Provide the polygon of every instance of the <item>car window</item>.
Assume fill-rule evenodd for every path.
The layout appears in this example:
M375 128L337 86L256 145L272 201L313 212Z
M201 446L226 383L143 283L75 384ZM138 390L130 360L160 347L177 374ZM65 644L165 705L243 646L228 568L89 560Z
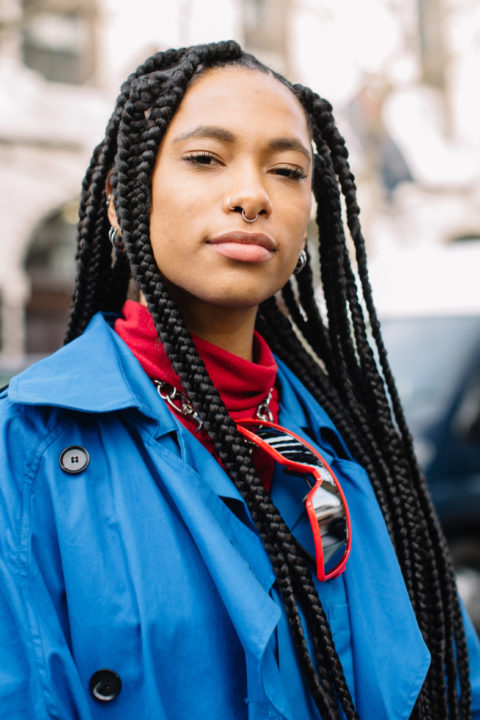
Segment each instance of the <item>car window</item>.
M466 440L480 446L480 362L479 367L467 385L464 392L457 412L454 420L453 427L455 432Z
M392 368L407 417L412 425L421 424L442 413L457 387L465 370L472 362L472 355L480 345L480 317L437 317L408 317L383 319L382 329Z

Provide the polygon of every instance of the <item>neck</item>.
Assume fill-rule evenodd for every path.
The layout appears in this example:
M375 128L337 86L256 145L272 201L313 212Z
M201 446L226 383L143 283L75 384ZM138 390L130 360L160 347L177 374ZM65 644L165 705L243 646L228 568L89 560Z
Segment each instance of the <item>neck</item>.
M191 323L187 318L185 319L187 327L191 333L241 358L251 362L253 359L253 339L256 313L250 318L229 316L226 323L219 322L218 313L212 322L207 321Z
M207 341L247 361L253 361L253 340L257 307L236 309L210 305L197 299L193 302L183 302L183 297L177 297L177 293L171 292L172 297L181 313L186 326L190 333ZM139 301L146 306L147 304L142 294Z

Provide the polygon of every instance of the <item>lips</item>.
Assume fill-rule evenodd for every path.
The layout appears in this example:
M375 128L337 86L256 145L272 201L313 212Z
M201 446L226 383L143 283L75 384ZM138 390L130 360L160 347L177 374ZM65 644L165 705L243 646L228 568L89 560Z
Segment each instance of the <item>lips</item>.
M265 233L253 233L237 231L223 233L208 240L207 243L210 244L215 251L230 259L242 262L262 262L267 260L273 255L276 250L276 244L273 238L269 235Z

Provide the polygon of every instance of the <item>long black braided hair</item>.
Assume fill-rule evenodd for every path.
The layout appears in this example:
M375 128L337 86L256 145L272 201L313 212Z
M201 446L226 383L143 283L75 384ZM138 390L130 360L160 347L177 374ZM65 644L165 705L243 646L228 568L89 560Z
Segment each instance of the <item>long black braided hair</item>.
M272 563L300 661L312 695L323 720L339 720L342 709L347 720L358 718L309 566L258 477L249 454L205 368L179 312L169 295L153 257L149 234L151 178L160 142L192 79L211 67L240 65L275 76L293 92L305 109L315 150L312 188L316 200L321 282L325 315L318 310L310 258L305 269L282 289L281 309L277 298L271 297L260 306L256 324L274 352L288 365L330 415L357 461L367 470L393 542L422 634L432 656L431 666L413 712L414 720L471 719L468 655L451 562L422 474L419 470L381 336L367 274L365 246L360 227L355 184L347 159L348 153L334 121L330 104L307 88L291 84L230 41L156 53L124 82L104 139L95 150L83 183L78 236L77 276L66 342L81 334L97 310L120 311L132 276L143 293L161 340L230 477L244 497ZM106 180L110 172L115 206L126 252L112 256L106 207ZM302 608L313 643L310 655L298 609ZM354 243L356 268L352 264L346 241Z

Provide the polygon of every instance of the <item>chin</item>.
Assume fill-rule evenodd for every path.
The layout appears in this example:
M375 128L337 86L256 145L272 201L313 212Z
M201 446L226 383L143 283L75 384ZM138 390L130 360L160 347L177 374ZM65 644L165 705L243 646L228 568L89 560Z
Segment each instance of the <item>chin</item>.
M202 308L229 311L242 311L246 312L256 309L262 302L276 293L279 288L277 283L269 283L258 281L245 283L244 278L238 279L230 275L227 279L223 278L221 283L212 284L211 277L206 279L204 287L193 286L188 289L167 281L169 293L178 306L180 310L187 313L192 311L197 312Z
M234 310L247 310L258 307L263 302L270 297L275 294L276 290L274 290L268 294L264 292L254 292L254 291L235 295L229 294L229 296L206 299L205 297L204 301L212 305L222 308Z

